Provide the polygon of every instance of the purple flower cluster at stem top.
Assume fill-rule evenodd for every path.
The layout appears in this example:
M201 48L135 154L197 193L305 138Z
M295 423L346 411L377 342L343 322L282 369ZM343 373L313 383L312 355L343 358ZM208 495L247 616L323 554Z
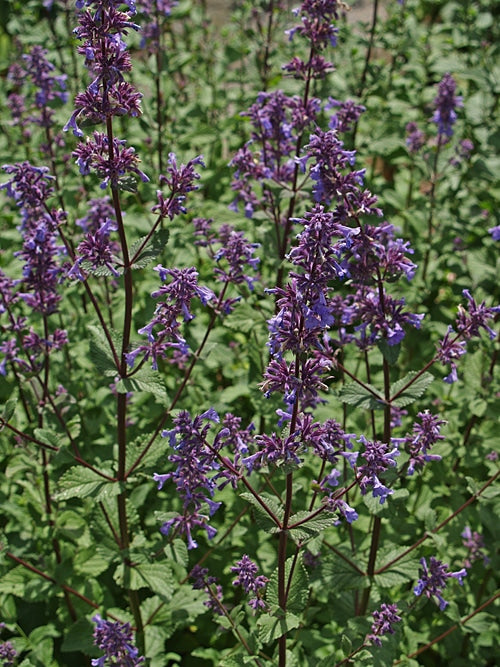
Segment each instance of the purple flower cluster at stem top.
M457 119L456 109L462 106L462 98L455 95L456 87L456 83L450 73L446 73L438 85L438 93L434 100L434 113L432 120L438 127L439 140L444 143L452 136L453 132L452 127L455 123Z
M489 564L490 560L488 556L483 551L485 545L483 536L476 531L472 531L470 527L466 526L464 530L461 534L464 546L468 549L468 554L464 562L465 567L469 568L474 560L482 559L484 565Z
M445 438L440 433L441 426L448 423L427 411L419 412L417 416L421 423L414 422L412 434L408 435L404 438L392 438L391 442L398 445L403 445L410 456L408 467L408 475L413 475L416 469L422 469L427 462L441 460L441 456L429 453L430 448L437 442Z
M119 665L123 667L138 667L145 664L145 658L139 655L138 649L133 644L133 634L129 623L123 623L107 621L102 619L98 613L92 619L96 626L94 632L94 644L105 653L101 658L92 659L91 663L93 667L110 667L113 665Z
M255 594L255 596L249 600L249 605L254 609L266 609L266 604L260 594L260 590L264 588L268 582L268 578L262 575L257 575L258 570L258 566L245 554L236 564L230 568L237 576L233 583L234 586L242 586L245 592Z
M465 568L453 573L448 571L448 565L431 556L428 566L425 557L420 560L422 567L420 571L420 578L414 588L414 594L419 597L422 593L428 598L435 597L438 601L440 610L444 610L448 604L441 595L446 586L448 578L453 578L457 579L460 585L464 585L462 579L468 574Z
M402 620L398 613L398 608L396 604L389 604L383 603L380 607L380 609L373 612L374 621L371 628L371 632L366 638L375 645L380 647L382 644L381 637L387 634L394 634L395 632L393 625Z
M138 30L139 26L132 22L131 18L135 11L134 3L128 2L128 12L121 11L122 2L118 0L91 0L87 2L77 2L77 8L89 7L79 13L79 25L75 30L76 35L82 43L78 48L79 53L85 56L85 63L94 78L85 92L78 94L75 100L75 111L66 125L65 130L72 129L76 136L83 137L83 133L77 124L77 120L85 120L91 123L103 123L114 116L130 115L135 116L140 115L140 95L131 84L124 81L123 73L131 70L131 59L122 37L130 30Z
M64 251L56 243L58 226L64 222L65 216L62 211L50 210L46 201L53 195L52 179L46 167L36 167L27 162L2 167L11 178L0 187L5 190L7 195L14 199L21 212L22 221L20 229L23 237L23 249L16 255L23 260L23 277L21 282L22 290L19 295L29 307L45 315L55 312L60 298L58 288L61 269L58 258Z
M194 267L182 269L167 269L159 265L155 268L164 284L152 293L153 298L161 297L161 301L156 307L154 315L151 321L139 330L140 334L147 335L148 342L138 346L127 354L127 362L132 368L138 355L142 355L145 361L151 357L153 370L158 370L158 360L167 356L169 350L176 350L186 356L189 352L189 347L181 332L181 317L185 323L195 318L190 309L190 305L193 298L198 297L204 306L215 297L213 292L207 288L198 285L198 273Z

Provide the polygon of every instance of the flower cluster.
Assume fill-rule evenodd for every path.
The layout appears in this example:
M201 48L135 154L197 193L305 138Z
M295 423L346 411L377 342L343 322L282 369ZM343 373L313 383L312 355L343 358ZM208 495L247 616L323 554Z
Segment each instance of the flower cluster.
M332 22L339 20L339 12L342 4L336 0L305 0L293 13L301 20L301 24L287 31L290 41L296 34L307 41L310 47L311 54L307 62L295 56L283 69L294 74L298 78L306 78L310 77L320 79L333 70L333 64L325 59L321 52L328 46L335 47L338 30Z
M426 410L418 413L417 417L420 419L420 423L414 423L412 435L408 435L404 438L393 438L392 442L399 445L403 445L410 456L408 467L408 475L413 475L416 469L422 469L427 462L441 460L441 456L429 453L430 448L437 442L445 438L440 433L441 426L447 423L445 420L440 419Z
M129 11L123 12L119 8L123 3L119 1L91 0L79 3L80 10L84 6L91 7L93 11L86 9L79 14L79 25L75 30L77 38L83 42L78 48L79 53L85 56L85 63L94 78L84 93L80 93L75 100L75 111L66 125L65 130L72 129L75 136L83 137L83 133L77 124L77 120L86 121L92 124L105 122L114 116L130 115L135 116L140 114L140 95L131 84L124 81L123 73L131 70L131 60L125 43L122 37L131 29L138 30L139 26L132 22L131 18L135 11L134 2L127 3Z
M474 560L482 559L485 566L491 561L483 551L485 545L483 536L476 531L472 531L469 526L466 526L464 530L461 534L464 546L468 549L469 552L464 562L465 567L469 568Z
M338 110L331 116L329 123L329 128L335 130L340 133L344 133L352 131L354 127L357 123L361 115L366 109L363 105L357 104L352 100L340 101L330 97L325 107L325 110L336 109Z
M102 180L100 186L103 189L110 185L114 188L118 188L123 182L124 177L130 174L134 174L140 177L143 182L148 182L150 178L136 166L140 161L133 147L126 147L126 141L113 138L111 142L106 134L95 131L93 135L93 139L87 138L86 142L81 142L73 152L77 164L82 175L90 174L93 169Z
M394 467L397 465L395 458L401 454L396 446L391 449L389 444L377 441L369 441L362 435L358 440L365 446L361 456L366 462L357 467L357 478L360 489L364 496L367 492L369 487L371 487L373 497L380 497L380 504L384 503L387 497L393 493L393 490L385 486L380 479L380 475L386 471L389 467Z
M373 614L374 621L371 628L371 632L366 638L375 645L380 647L382 644L381 637L387 634L394 634L396 629L392 628L394 624L402 620L398 613L399 610L396 604L390 604L382 603L379 610L374 611Z
M18 654L10 641L0 643L0 660L3 667L12 667L15 665Z
M199 188L194 182L201 177L195 170L196 165L204 166L203 159L201 155L191 160L185 165L178 166L175 154L170 152L168 160L169 164L166 175L160 175L160 184L168 186L170 193L166 198L160 189L157 193L158 204L152 207L152 211L157 213L163 218L169 217L171 220L180 213L186 213L184 202L188 193Z
M204 568L196 564L190 573L190 577L193 581L193 589L198 590L203 590L208 594L208 599L204 601L204 605L218 615L223 615L223 611L221 607L223 596L223 590L221 585L217 583L217 577L210 575L208 568Z
M216 437L213 445L209 445L207 438L211 425L205 422L220 422L219 416L213 408L194 418L186 411L181 411L174 419L174 429L162 431L162 436L168 438L175 453L169 456L169 461L177 466L174 472L163 474L155 473L153 477L160 490L168 480L174 481L178 494L183 502L183 514L167 520L160 529L165 536L174 528L178 533L187 535L188 548L196 548L197 544L192 535L193 528L197 526L205 528L209 538L214 538L216 529L209 525L209 519L221 504L212 500L217 484L215 476L219 468L217 451L220 447L221 431ZM208 507L208 516L200 512L204 504Z
M468 290L464 288L463 293L467 300L467 307L459 305L456 327L458 334L450 325L445 336L437 345L437 359L444 364L450 364L451 370L450 374L443 379L446 383L454 383L458 378L455 360L465 354L467 343L471 338L480 336L481 329L485 330L492 341L497 334L489 325L490 321L495 318L500 311L500 306L487 307L485 301L478 304Z
M59 277L61 270L57 257L61 255L62 250L56 243L58 225L63 223L65 215L60 211L50 210L46 202L53 194L52 178L47 167L36 167L27 162L11 165L4 165L4 170L11 176L10 180L0 186L8 195L14 199L21 212L22 222L20 229L23 237L23 249L16 254L24 261L23 269L22 290L19 295L29 307L45 315L55 312L60 298L58 291Z
M112 622L103 619L97 614L91 619L96 625L93 635L94 639L94 644L105 653L101 658L92 659L91 663L93 667L103 667L115 665L121 665L124 667L136 667L145 664L145 658L139 655L138 649L133 644L133 634L129 623Z
M245 115L249 116L252 126L251 140L236 153L230 164L236 172L231 186L238 194L231 207L236 210L239 201L243 202L246 216L250 218L258 207L267 208L272 202L272 194L265 182L273 182L290 187L293 182L298 138L308 127L312 127L320 108L319 100L312 98L305 104L298 96L290 97L279 91L259 93L256 102ZM255 182L264 184L260 195L255 191Z
M137 5L137 10L141 15L141 48L147 48L149 53L157 53L160 47L161 36L161 32L163 28L162 22L171 15L172 9L178 5L177 0L138 0Z
M262 575L257 575L258 570L258 566L245 554L236 564L230 568L237 576L233 582L233 586L242 586L245 592L255 594L255 596L249 600L249 605L254 609L266 609L266 604L261 597L261 590L267 585L268 578Z
M207 288L198 285L198 273L194 267L183 269L166 269L160 265L155 268L164 284L160 288L152 293L153 298L162 297L162 301L157 305L152 320L139 330L140 334L147 335L148 343L140 345L127 354L127 362L132 368L138 355L144 355L144 361L151 357L153 370L158 370L158 359L166 357L169 350L176 350L186 356L189 352L189 347L180 330L182 316L184 322L188 322L195 317L190 310L190 305L193 298L198 297L204 306L215 297L213 292Z
M437 126L439 139L440 143L446 143L453 133L452 127L457 119L456 109L462 106L462 98L455 95L456 87L456 83L450 73L446 73L443 77L438 86L438 92L434 100L434 112L432 120Z
M448 565L431 556L430 561L428 566L425 557L420 560L422 567L420 571L420 578L414 588L414 595L419 596L423 593L427 598L436 597L438 601L440 610L444 610L448 604L441 595L446 586L448 578L453 578L457 579L460 585L464 585L462 579L468 574L465 568L453 573L448 571Z

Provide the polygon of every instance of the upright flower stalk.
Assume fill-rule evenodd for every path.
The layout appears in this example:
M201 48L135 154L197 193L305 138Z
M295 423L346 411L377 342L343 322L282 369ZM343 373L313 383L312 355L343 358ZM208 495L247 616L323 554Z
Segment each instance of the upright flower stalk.
M114 135L113 120L116 116L128 115L134 117L141 113L140 104L141 95L123 76L131 70L132 65L124 38L130 30L138 30L139 26L132 21L136 6L131 0L127 4L127 12L119 9L124 3L114 0L82 0L76 4L82 10L79 16L79 24L75 32L81 43L77 50L83 55L92 80L84 92L77 94L75 101L75 110L64 129L72 129L75 136L83 138L83 132L78 125L83 121L94 124L104 123L105 132L94 131L93 136L80 143L73 153L82 175L94 172L102 179L100 185L103 189L109 186L121 253L120 270L110 264L110 260L104 262L115 275L123 273L124 303L124 312L117 371L118 379L127 378L127 354L129 350L132 323L133 285L129 247L123 217L119 192L121 187L133 188L137 176L144 182L150 180L138 167L139 160L133 148L128 148L125 141L116 139ZM118 453L117 481L123 484L126 480L127 426L127 394L122 391L117 391L117 431ZM127 495L125 489L117 495L119 526L119 546L125 555L129 547L130 538L126 503ZM143 626L137 591L129 590L130 604L134 617L139 645L144 648ZM95 236L86 240L96 247L100 239Z

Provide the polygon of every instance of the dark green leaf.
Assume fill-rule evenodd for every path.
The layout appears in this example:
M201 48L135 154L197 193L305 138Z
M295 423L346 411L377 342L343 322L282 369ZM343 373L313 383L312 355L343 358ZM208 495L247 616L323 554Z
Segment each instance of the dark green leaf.
M299 627L300 623L300 619L292 613L286 613L285 617L278 617L268 614L262 614L258 619L257 624L260 640L264 643L273 642L290 631Z
M395 400L391 399L391 404L397 407L404 407L411 404L423 395L428 386L433 382L434 377L430 372L425 372L406 389ZM403 378L394 383L391 387L391 394L394 396L410 382L419 373L412 371Z
M336 516L335 514L325 511L315 518L311 519L297 527L293 527L293 524L298 522L307 518L311 513L307 511L301 511L290 517L289 525L290 527L290 534L293 540L297 543L302 543L318 535L319 533L332 526Z
M82 498L92 496L97 500L120 494L121 486L119 483L106 480L90 469L79 466L75 466L70 469L59 479L58 486L60 490L56 494L56 499L60 501L75 497Z
M90 345L90 358L100 372L108 377L115 377L117 374L117 367L108 341L101 328L94 325L89 325L88 328L91 336ZM113 342L117 355L121 349L120 341L113 335Z
M384 405L384 400L376 388L366 385L372 389L372 392L357 383L350 383L345 385L336 393L342 402L363 409L372 410L383 409Z
M279 528L271 517L268 512L266 512L257 499L250 493L242 493L240 496L253 506L257 523L263 530L270 533L274 533L278 532ZM276 499L266 494L260 494L260 498L281 523L283 516L283 509Z
M134 261L132 265L132 269L139 269L144 268L147 266L159 256L167 244L169 237L169 230L163 229L156 232L149 240L138 256ZM144 242L147 237L145 236L133 243L128 254L133 258Z

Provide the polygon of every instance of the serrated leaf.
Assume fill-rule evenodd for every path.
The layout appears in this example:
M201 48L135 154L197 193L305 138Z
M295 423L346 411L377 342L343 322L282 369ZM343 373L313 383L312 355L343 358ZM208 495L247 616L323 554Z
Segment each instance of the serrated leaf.
M75 497L82 498L92 496L97 500L112 496L118 495L122 489L119 483L107 480L88 468L80 466L74 466L65 473L59 480L58 484L60 489L56 494L56 499L60 501Z
M378 344L378 348L379 348L384 358L390 365L394 365L397 361L401 350L401 344L393 345L389 345L386 339L381 339Z
M88 274L94 275L98 277L118 277L123 273L123 269L117 266L112 269L105 265L102 265L95 267L92 262L85 260L81 263L81 268Z
M187 546L184 541L179 539L175 539L164 547L164 553L168 559L187 568L189 558Z
M307 511L301 511L290 517L289 523L290 535L296 544L303 543L308 540L313 538L326 529L331 527L336 518L335 514L325 511L317 517L315 517L295 528L293 524L306 519L311 513Z
M163 250L167 243L169 238L169 230L164 229L158 231L151 237L131 266L132 269L139 269L144 268L157 258ZM133 258L148 236L144 236L132 244L129 254Z
M149 589L159 596L166 600L170 600L172 596L174 588L172 573L169 567L164 563L139 563L132 567L122 562L115 571L113 577L117 584L131 590Z
M263 530L270 533L274 533L278 532L279 528L268 513L264 509L256 498L250 493L243 493L239 495L255 508L255 517L258 524ZM277 518L281 523L283 516L283 509L276 499L266 494L261 494L260 497L273 514L277 517Z
M295 562L291 583L288 585L290 575L292 566L295 561L292 556L285 562L285 585L289 590L286 605L287 611L295 613L301 613L307 604L309 595L309 576L303 565L302 561ZM271 576L267 585L266 592L266 600L271 607L279 608L278 583L278 569L276 569Z
M35 428L34 433L35 437L40 441L53 447L58 448L60 447L60 439L58 435L49 429Z
M100 372L108 377L115 377L118 371L109 343L101 328L94 325L87 326L91 336L89 348L89 354L90 358ZM113 342L116 351L120 349L120 345L117 345L117 341L113 336Z
M433 382L434 377L430 372L425 372L413 383L401 394L395 399L391 399L391 405L398 407L404 407L411 404L423 395L428 386ZM410 382L413 378L419 374L415 371L411 371L403 378L394 383L391 387L391 394L394 396Z
M17 403L18 398L11 397L5 402L4 407L1 418L2 418L2 422L0 425L0 430L4 429L4 423L8 422L14 413Z
M129 393L144 392L153 394L159 401L162 405L166 405L168 398L165 386L159 374L144 368L133 376L119 380L116 386L117 393Z
M290 631L299 627L300 623L300 619L293 614L287 612L284 617L278 617L268 614L264 614L260 616L257 622L257 625L259 633L259 639L265 644L276 640Z
M363 409L372 410L383 409L384 405L384 399L375 388L368 385L366 386L372 388L373 393L366 388L356 383L347 383L336 393L342 402Z

